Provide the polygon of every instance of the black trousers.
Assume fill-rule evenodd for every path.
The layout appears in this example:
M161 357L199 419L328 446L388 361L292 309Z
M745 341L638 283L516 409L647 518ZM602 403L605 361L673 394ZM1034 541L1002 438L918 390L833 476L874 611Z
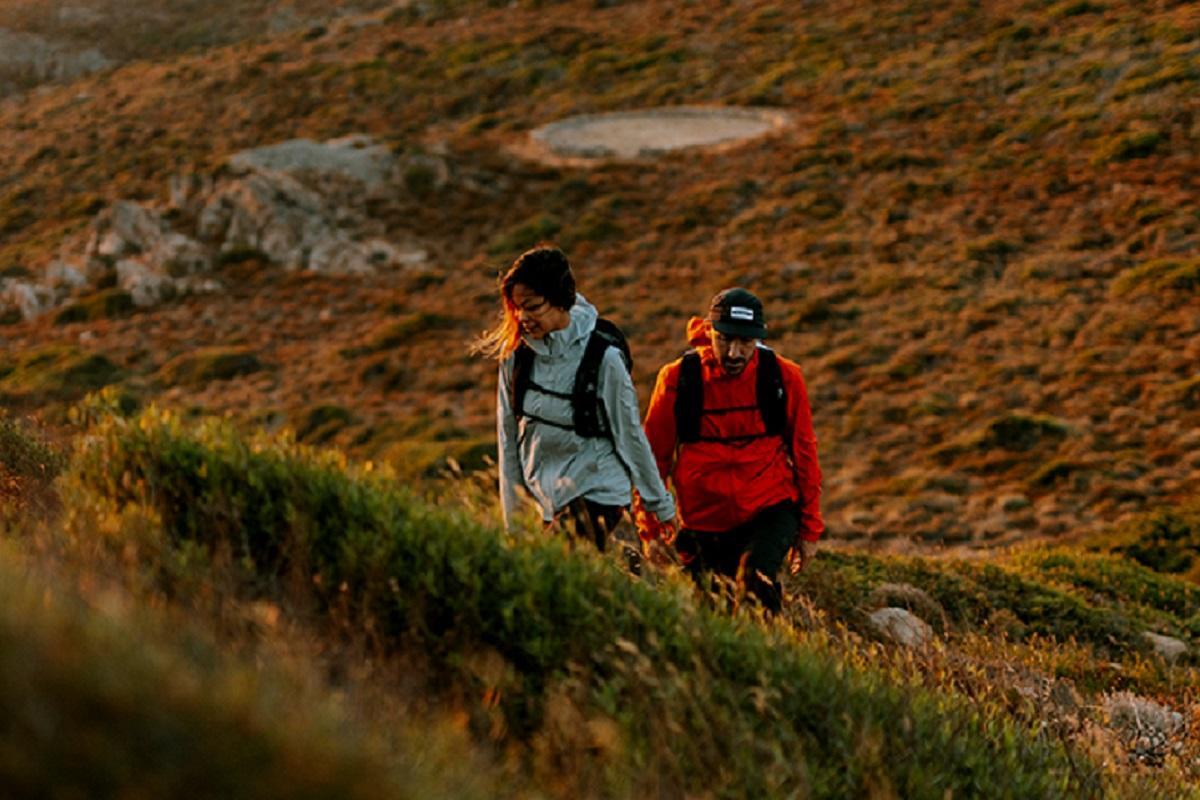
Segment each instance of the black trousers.
M576 538L591 541L601 552L605 551L609 537L621 521L626 512L626 507L605 505L583 498L575 498L558 515L554 523L560 525Z
M737 594L741 589L756 599L768 613L778 613L782 606L782 587L777 577L789 550L795 540L799 517L796 503L788 501L765 508L744 524L728 531L711 532L682 529L676 538L675 547L686 567L702 590L714 591L724 595L731 606L737 603Z

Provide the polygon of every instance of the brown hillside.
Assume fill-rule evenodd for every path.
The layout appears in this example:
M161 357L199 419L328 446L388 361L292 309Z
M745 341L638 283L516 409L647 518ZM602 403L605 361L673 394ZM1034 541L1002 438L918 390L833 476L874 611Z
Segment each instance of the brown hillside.
M64 239L85 230L92 215L111 200L161 198L173 173L214 170L238 149L293 138L369 133L403 154L428 153L448 167L444 186L413 170L370 210L392 237L416 231L434 248L430 269L371 278L332 278L287 274L252 259L224 268L225 295L183 299L154 311L56 326L52 316L4 327L0 390L10 404L57 420L81 381L44 375L46 368L124 384L139 397L273 425L286 422L308 437L420 470L443 454L476 463L491 441L494 366L468 357L466 344L495 314L494 278L512 257L539 238L554 239L573 255L583 292L630 334L643 401L658 367L682 350L684 321L724 284L744 283L765 297L778 349L801 362L809 382L826 479L825 509L834 537L950 545L1071 534L1184 498L1200 479L1200 91L1200 6L1183 2L767 2L698 2L559 3L419 3L387 13L173 60L137 62L111 73L0 102L0 273L37 275ZM789 109L799 121L786 133L730 150L589 167L533 164L510 154L529 129L571 114L677 104L753 104ZM200 348L241 348L262 367L224 380L177 380L179 359ZM75 361L102 352L110 364Z

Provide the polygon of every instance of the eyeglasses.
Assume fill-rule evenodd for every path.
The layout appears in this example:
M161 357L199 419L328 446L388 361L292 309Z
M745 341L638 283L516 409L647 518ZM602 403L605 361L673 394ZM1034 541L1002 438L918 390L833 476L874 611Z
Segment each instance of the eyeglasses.
M524 305L516 305L517 311L526 315L539 316L546 312L550 307L549 301L544 298L538 301Z

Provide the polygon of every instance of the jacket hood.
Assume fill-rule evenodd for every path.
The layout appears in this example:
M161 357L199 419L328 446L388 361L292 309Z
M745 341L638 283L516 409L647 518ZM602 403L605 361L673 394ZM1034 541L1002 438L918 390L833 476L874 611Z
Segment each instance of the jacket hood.
M686 326L687 340L688 345L693 348L700 354L702 361L714 361L715 357L711 343L710 332L710 324L708 319L694 316L690 318Z
M586 340L594 329L598 314L596 308L581 294L577 293L575 301L569 312L570 320L566 328L552 332L543 339L526 339L525 341L534 352L540 355L558 355L563 353L581 340Z

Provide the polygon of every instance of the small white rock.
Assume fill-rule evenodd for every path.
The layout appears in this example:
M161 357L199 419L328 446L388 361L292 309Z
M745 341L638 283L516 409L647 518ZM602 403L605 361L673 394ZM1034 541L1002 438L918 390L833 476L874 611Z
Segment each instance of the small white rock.
M1151 632L1144 632L1143 636L1153 647L1156 653L1168 663L1173 663L1188 652L1188 647L1183 641L1176 638Z
M906 647L917 648L927 645L933 639L933 629L924 621L904 608L888 607L876 610L869 615L870 622L881 634L896 643Z

